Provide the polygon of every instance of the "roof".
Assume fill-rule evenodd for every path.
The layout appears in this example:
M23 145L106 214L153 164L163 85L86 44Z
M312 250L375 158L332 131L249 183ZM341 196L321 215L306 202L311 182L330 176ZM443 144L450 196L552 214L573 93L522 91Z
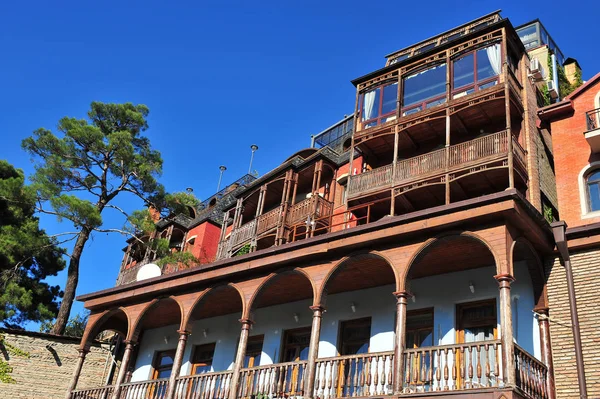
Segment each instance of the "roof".
M600 72L597 73L597 74L587 81L582 85L567 96L566 95L565 99L571 100L578 96L584 92L589 88L595 84L600 80Z

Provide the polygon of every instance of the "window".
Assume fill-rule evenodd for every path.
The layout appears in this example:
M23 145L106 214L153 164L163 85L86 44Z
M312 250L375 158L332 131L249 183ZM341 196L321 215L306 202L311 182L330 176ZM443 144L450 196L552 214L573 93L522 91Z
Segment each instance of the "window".
M341 356L367 353L369 352L369 348L371 328L371 318L361 318L363 319L358 319L340 322L340 337L338 350Z
M192 374L202 374L207 373L212 371L212 365L215 347L215 343L210 343L212 344L207 344L195 346L193 351L192 360Z
M406 347L407 349L433 346L433 308L426 309L407 312L406 321Z
M589 212L600 211L600 170L597 169L589 174L586 179L587 191L587 203Z
M260 359L261 357L264 338L264 335L249 337L246 348L246 352L244 362L244 368L254 367L260 365Z
M360 99L361 107L361 121L363 124L363 128L369 128L396 119L397 98L398 94L398 85L397 82L385 85L384 85L371 90L361 95Z
M496 312L496 301L494 299L457 305L457 326L458 342L463 343L491 340L495 339L497 323Z
M306 360L308 359L308 354L311 334L310 327L290 330L285 331L284 336L282 356L281 362L286 362Z
M446 64L442 64L408 76L404 78L403 105L402 114L403 116L412 114L437 105L445 103L446 89Z
M527 50L540 46L539 37L537 31L537 24L533 24L518 30L517 33L524 45Z
M501 68L501 62L500 45L496 44L469 53L453 61L453 98L458 98L495 85L498 83L498 78Z
M152 379L159 379L166 378L170 377L175 355L175 350L168 350L166 351L161 351L156 353L153 364L153 370Z

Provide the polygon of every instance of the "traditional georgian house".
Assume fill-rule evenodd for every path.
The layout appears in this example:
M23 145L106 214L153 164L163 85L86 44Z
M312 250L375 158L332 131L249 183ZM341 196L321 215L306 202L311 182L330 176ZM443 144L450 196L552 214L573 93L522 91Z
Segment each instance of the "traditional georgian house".
M356 88L355 113L313 138L313 147L298 152L263 177L246 176L206 201L202 209L157 222L159 236L170 240L173 251L193 251L201 264L184 270L166 266L159 277L137 280L140 271L155 258L130 240L116 287L78 297L92 313L81 343L81 359L66 398L140 398L193 399L391 397L556 398L550 337L549 314L552 310L543 259L554 256L554 232L546 219L558 211L550 135L544 127L539 127L537 113L544 101L540 93L539 64L532 70L528 51L549 45L547 33L532 47L532 36L541 31L539 21L516 30L498 11L386 56L385 67L352 81ZM121 335L116 367L103 387L77 387L77 380L90 340L106 329Z

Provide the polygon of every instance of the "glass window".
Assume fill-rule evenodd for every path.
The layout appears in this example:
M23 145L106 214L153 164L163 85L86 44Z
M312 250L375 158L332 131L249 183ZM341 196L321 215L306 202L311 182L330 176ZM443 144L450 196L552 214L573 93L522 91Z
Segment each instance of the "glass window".
M284 343L281 361L284 362L300 361L307 360L310 341L311 331L310 327L288 330L284 334Z
M194 348L192 359L192 374L201 374L211 372L214 353L215 347L215 343L199 345Z
M500 50L500 45L496 44L477 51L477 80L480 81L492 77L499 75L501 67Z
M397 105L398 86L397 82L378 87L361 95L361 119L364 123L363 127L365 128L375 126L395 119L395 113Z
M246 368L258 366L260 365L260 359L262 354L262 350L264 338L261 334L260 336L254 336L249 338L247 343L246 352L244 363L244 367Z
M459 88L474 83L474 53L471 53L456 60L455 60L453 65L454 69L454 73L453 88Z
M596 211L600 211L600 171L595 171L588 176L587 179L588 203L588 208L590 212Z
M533 24L523 28L517 31L518 34L526 48L527 49L540 46L539 41L537 33L537 24Z
M170 377L175 355L175 350L169 350L165 351L161 351L156 353L154 360L153 368L154 370L152 378L155 379L167 378Z
M407 115L445 102L446 86L446 63L433 67L417 73L408 76L404 78L403 108L403 115ZM437 101L427 101L435 99Z
M455 99L498 84L498 76L501 70L501 60L500 45L496 44L475 51L467 54L453 61L453 98Z
M369 346L371 331L371 318L363 318L359 319L341 322L340 327L340 337L339 352L342 356L347 355L353 355L367 353L369 352Z
M434 321L433 316L433 309L428 309L412 311L407 312L406 321L406 349L425 347L428 346L433 346L433 325Z

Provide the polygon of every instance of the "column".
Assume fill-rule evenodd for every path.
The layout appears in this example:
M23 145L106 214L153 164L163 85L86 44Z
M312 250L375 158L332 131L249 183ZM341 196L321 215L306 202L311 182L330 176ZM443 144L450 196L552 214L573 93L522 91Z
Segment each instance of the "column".
M238 391L241 370L245 359L246 349L249 335L249 331L253 321L249 319L241 319L240 322L242 324L235 362L233 367L231 380L230 385L229 399L236 399Z
M78 349L79 354L77 362L72 378L71 383L68 390L66 395L66 399L69 399L73 390L75 390L77 385L78 381L86 356L89 351L88 349L82 349Z
M548 315L549 317L549 309L546 307L533 309L539 315L538 320L540 335L540 342L542 362L547 366L547 373L546 387L548 394L548 399L555 399L556 397L554 379L553 361L552 359L551 342Z
M396 309L396 319L397 321L395 331L394 371L393 384L394 395L397 395L401 394L403 381L404 367L403 356L404 358L405 334L407 301L411 294L405 291L395 292L393 293L397 300Z
M184 330L179 330L179 339L176 351L175 356L166 394L165 399L170 399L174 398L176 389L177 378L180 374L184 352L185 350L187 340L190 333Z
M124 381L125 375L129 366L129 362L131 358L135 343L131 341L126 341L126 344L118 376L114 386L113 394L111 398L114 399L119 399L121 389L121 385Z
M318 353L322 315L325 310L325 308L319 305L315 306L311 306L310 308L313 312L313 316L309 349L308 360L307 360L305 385L304 390L304 398L313 398L316 373L316 361L318 357Z
M513 337L512 314L510 292L512 282L515 281L514 277L508 274L494 275L499 284L501 337L503 372L504 382L506 386L515 386L515 373L514 352Z

